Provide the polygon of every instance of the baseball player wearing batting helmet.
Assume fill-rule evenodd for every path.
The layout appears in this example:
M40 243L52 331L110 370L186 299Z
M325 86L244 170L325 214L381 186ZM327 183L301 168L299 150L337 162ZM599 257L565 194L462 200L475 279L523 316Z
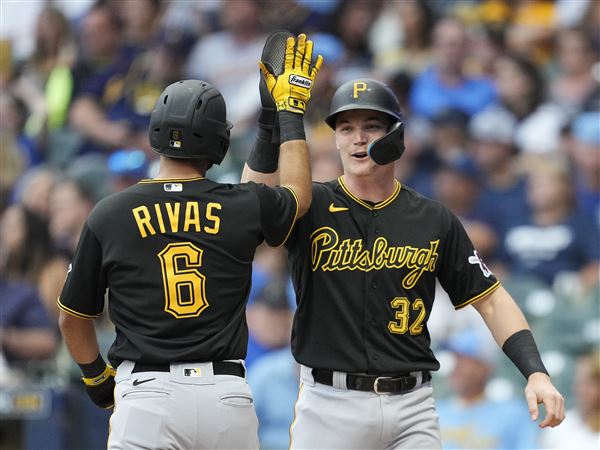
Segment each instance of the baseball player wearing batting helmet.
M402 155L402 117L397 99L387 85L372 79L357 79L342 85L333 96L330 115L325 119L334 131L344 170L342 177L325 183L313 183L313 201L309 210L296 224L286 244L298 303L292 334L292 351L301 368L301 383L290 432L291 448L441 448L440 432L430 381L430 372L439 369L439 364L431 350L427 322L433 305L436 279L445 288L456 310L471 305L478 310L497 342L528 380L525 392L532 419L538 418L538 403L545 403L546 415L540 426L557 426L564 417L563 398L551 383L523 314L479 256L457 218L441 204L424 197L395 179L393 161ZM243 178L278 184L277 172L265 173L248 164Z
M209 166L220 163L228 150L230 124L226 119L225 102L217 89L204 81L184 80L168 86L155 104L149 131L152 148L161 155L158 176L100 201L88 218L60 298L60 327L69 351L82 370L85 387L93 402L103 408L115 408L110 420L109 449L145 449L258 448L257 421L244 367L248 336L245 314L255 248L265 241L273 247L284 244L297 217L302 216L310 205L311 194L308 152L303 135L303 111L293 105L307 103L318 68L291 64L284 77L271 76L281 131L281 186L273 188L253 183L241 185L219 184L204 177ZM108 353L109 365L100 357L93 320L103 312L106 291L110 317L116 328L116 338ZM309 46L295 48L295 38L287 40L286 62L304 58ZM293 76L311 81L301 86L291 86L288 80ZM297 41L306 42L302 34Z

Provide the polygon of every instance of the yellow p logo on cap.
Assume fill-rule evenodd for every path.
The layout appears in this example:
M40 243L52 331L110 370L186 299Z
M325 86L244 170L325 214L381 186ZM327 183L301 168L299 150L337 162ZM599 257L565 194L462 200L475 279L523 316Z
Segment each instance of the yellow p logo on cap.
M363 82L356 82L354 83L353 98L358 98L358 93L361 92L366 91L368 86L367 87L367 83Z

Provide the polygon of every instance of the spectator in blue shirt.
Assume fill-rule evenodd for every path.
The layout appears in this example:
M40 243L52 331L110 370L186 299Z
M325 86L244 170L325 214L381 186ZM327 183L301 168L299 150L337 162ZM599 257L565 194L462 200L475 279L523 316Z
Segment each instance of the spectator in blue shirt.
M470 116L482 110L496 100L496 94L494 86L490 80L484 78L468 76L464 69L464 64L467 53L468 43L464 25L454 19L443 19L436 26L434 32L434 42L435 64L415 79L410 98L411 109L414 115L430 119L434 117L441 111L448 109L457 109Z
M568 149L575 166L576 194L579 210L594 222L597 228L600 229L600 111L580 113L574 120L572 124L572 141Z
M481 182L481 192L479 203L491 207L493 215L489 223L494 229L499 238L503 239L507 229L514 224L523 221L529 214L529 208L526 198L526 179L519 167L517 157L518 149L514 142L514 135L516 124L514 117L503 109L491 107L471 118L469 129L473 158L480 173L479 178Z
M249 302L247 310L247 319L249 335L247 355L245 359L246 367L250 368L262 355L289 346L293 316L293 311L291 307L288 293L289 278L276 275L270 275L260 292L253 296Z
M0 282L0 344L1 350L9 364L20 361L26 361L32 359L46 359L53 356L58 344L54 328L50 323L48 314L34 288L28 284L16 282L9 282L1 277Z
M595 286L599 280L600 254L600 232L589 219L576 210L574 194L573 181L567 169L559 162L544 157L531 166L527 189L527 199L532 211L522 222L508 229L503 244L506 263L510 272L519 275L534 276L552 286L557 276L563 272L577 274L584 290Z
M450 377L450 383L454 392L454 397L439 401L437 407L444 449L531 449L536 448L537 426L530 418L527 406L524 402L515 400L493 400L487 397L486 388L488 381L493 374L497 350L489 333L473 329L465 329L450 338L447 344L448 348L455 356L455 364Z
M105 119L106 110L117 100L125 76L134 58L134 52L123 45L121 22L108 5L98 4L93 6L82 20L79 32L81 56L74 69L75 88L74 99L70 112L70 123L86 140L81 150L83 153L98 152L123 146L130 138L131 130L125 122L110 122Z
M285 449L289 447L289 429L294 417L294 405L298 395L299 381L299 367L292 355L289 347L261 356L248 371L248 382L252 390L256 412L259 422L259 438L261 449Z

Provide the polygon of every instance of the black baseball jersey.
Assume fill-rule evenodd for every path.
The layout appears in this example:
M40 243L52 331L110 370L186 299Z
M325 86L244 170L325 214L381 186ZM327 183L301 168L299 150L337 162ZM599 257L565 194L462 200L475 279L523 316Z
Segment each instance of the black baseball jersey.
M173 361L212 361L245 358L248 334L245 316L245 306L250 288L252 263L256 247L264 241L273 246L281 245L289 235L297 214L297 200L292 190L284 187L271 188L261 184L252 183L237 185L220 184L204 178L182 180L144 180L124 191L100 201L88 218L59 301L59 307L70 314L83 318L95 318L103 312L105 292L108 288L108 306L110 317L116 328L116 338L109 352L109 360L116 365L124 359L149 363L165 363Z
M436 277L448 293L456 309L469 305L500 287L499 283L479 257L458 219L441 204L426 198L396 181L395 191L386 201L375 204L360 200L349 191L341 178L325 183L313 183L313 200L309 212L298 220L287 244L292 275L298 301L292 336L292 350L297 361L309 367L361 373L390 374L418 370L437 370L439 365L431 350L427 323L434 299Z

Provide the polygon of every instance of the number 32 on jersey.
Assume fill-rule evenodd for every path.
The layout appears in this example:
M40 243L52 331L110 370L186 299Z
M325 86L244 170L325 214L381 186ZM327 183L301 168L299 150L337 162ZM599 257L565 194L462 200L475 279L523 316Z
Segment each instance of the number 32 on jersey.
M408 331L412 335L418 335L422 333L423 329L423 324L426 314L425 306L423 300L418 298L412 303L405 297L396 297L391 301L391 305L395 312L395 321L389 321L388 326L388 330L394 334L404 334ZM410 319L416 316L414 320L410 325Z

